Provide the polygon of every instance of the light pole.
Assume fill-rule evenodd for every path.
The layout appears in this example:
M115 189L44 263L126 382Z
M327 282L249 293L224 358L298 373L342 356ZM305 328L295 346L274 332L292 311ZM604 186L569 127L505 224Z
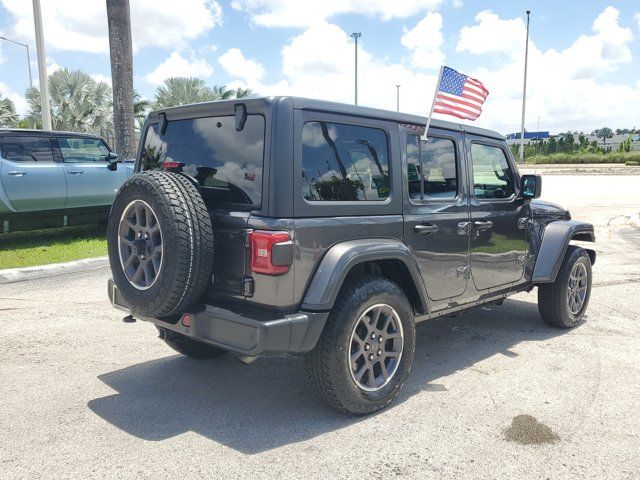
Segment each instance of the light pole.
M52 130L52 124L49 98L48 79L46 68L46 58L42 25L42 18L40 0L33 0L33 5L34 21L36 42L41 99L42 119L43 130Z
M528 56L529 34L530 12L528 9L526 12L527 17L526 36L525 56L524 71L523 95L522 106L521 130L520 145L520 162L524 164L524 143L525 121L526 90L527 82L527 70Z
M27 52L28 69L29 77L29 81L30 87L33 87L31 70L30 63L30 55L29 46L28 44L24 44L10 39L0 35L0 39L21 46L25 47Z
M399 112L400 93L400 86L402 85L396 84L397 93L396 98L397 102L397 112Z
M355 32L350 35L350 36L355 39L355 105L358 105L358 38L360 38L362 34L359 32Z

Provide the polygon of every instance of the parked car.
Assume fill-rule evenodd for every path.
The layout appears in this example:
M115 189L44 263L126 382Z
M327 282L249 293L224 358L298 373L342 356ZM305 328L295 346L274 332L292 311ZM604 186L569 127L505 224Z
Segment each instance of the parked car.
M510 295L538 288L539 313L546 324L567 329L580 323L589 301L595 252L572 244L573 240L595 242L593 225L572 220L567 209L540 200L541 176L519 174L504 137L490 130L436 120L431 123L428 141L420 140L426 126L424 117L301 98L277 97L182 106L152 113L146 122L135 173L121 188L113 204L108 227L109 258L113 277L107 285L111 303L136 318L154 323L166 343L180 353L197 358L212 358L231 350L247 362L264 353L303 353L309 378L322 399L335 408L353 414L367 414L385 407L397 396L407 377L414 357L416 324L490 303L499 304Z
M99 220L106 221L111 204L119 187L133 171L133 161L121 162L105 140L95 135L66 132L51 132L38 130L0 129L0 218L4 231L53 225L60 226Z

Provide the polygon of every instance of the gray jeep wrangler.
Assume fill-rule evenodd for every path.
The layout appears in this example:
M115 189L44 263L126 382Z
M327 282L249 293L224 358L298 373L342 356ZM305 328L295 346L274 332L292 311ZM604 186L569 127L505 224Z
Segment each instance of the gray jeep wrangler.
M427 141L421 139L425 126L424 117L301 98L274 97L187 105L151 113L146 121L134 175L123 184L111 209L108 233L111 274L107 292L113 305L157 326L161 338L176 351L195 358L212 358L231 351L248 361L262 354L304 354L309 377L320 397L333 407L352 414L367 414L385 407L397 396L409 374L415 349L415 328L418 323L488 303L501 303L508 295L537 288L541 318L553 327L569 328L581 321L589 300L595 252L571 244L573 240L595 242L593 225L571 220L568 210L538 199L542 181L537 175L520 175L502 135L488 130L435 120L431 124Z

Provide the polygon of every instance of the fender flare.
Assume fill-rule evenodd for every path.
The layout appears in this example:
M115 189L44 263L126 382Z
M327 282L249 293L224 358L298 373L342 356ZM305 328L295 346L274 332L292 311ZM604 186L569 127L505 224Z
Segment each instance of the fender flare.
M548 224L545 229L540 247L537 253L536 261L532 277L532 283L536 284L543 283L550 283L554 282L566 253L569 243L572 239L583 241L595 242L594 228L592 224L576 221L562 220L560 221L554 221ZM592 263L595 263L595 250L587 250L591 259Z
M302 304L302 310L321 311L331 309L347 275L354 266L364 262L380 260L401 260L410 274L419 295L424 311L428 311L429 304L426 289L417 263L413 257L409 248L399 240L378 238L376 239L363 239L346 241L332 246L326 253L322 259L306 290Z

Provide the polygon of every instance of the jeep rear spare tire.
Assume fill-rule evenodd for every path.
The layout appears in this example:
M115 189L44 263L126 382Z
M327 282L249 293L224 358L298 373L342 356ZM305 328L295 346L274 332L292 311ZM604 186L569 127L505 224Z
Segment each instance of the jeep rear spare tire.
M157 317L166 317L183 312L199 300L210 281L213 264L213 236L211 218L198 189L191 180L180 174L156 171L134 174L121 187L111 208L107 235L109 259L114 281L133 314Z

